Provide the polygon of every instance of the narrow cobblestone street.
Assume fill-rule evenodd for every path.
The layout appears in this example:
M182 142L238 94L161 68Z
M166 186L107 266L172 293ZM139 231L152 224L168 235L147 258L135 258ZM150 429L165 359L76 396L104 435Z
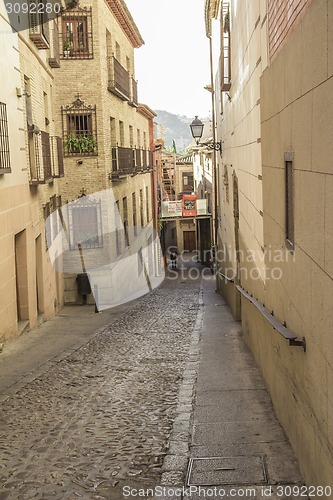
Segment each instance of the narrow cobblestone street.
M133 308L85 345L38 377L1 404L1 448L2 462L0 474L2 487L0 499L95 499L100 498L121 499L123 485L145 487L159 484L163 459L166 454L180 386L199 305L200 279L188 279L180 272L177 279L166 279L161 287L139 301Z

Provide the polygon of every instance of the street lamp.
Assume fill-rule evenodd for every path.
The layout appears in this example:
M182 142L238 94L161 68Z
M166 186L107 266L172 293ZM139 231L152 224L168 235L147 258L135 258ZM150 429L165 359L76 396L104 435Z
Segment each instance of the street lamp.
M190 125L191 132L193 137L195 140L197 145L204 146L206 146L211 149L222 152L222 143L221 141L215 142L214 140L202 143L200 143L200 140L202 136L203 132L204 125L198 117L199 116L195 116L195 118Z

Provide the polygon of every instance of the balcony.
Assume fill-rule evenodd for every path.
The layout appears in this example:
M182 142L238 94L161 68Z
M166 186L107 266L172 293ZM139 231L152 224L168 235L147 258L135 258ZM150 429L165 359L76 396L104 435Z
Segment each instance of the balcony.
M135 171L134 151L132 148L116 147L112 149L112 167L111 180L117 180L121 179L125 177L134 175Z
M129 101L131 96L130 89L130 81L129 74L124 67L120 64L116 58L112 56L108 58L108 90L124 101Z
M57 136L50 137L51 151L52 178L59 178L64 176L64 167L63 150L62 139Z
M41 50L49 48L49 26L46 13L40 12L39 5L37 0L31 0L30 4L29 19L29 38L33 41L37 48ZM34 7L34 9L31 8Z
M30 170L30 184L32 185L49 183L53 181L52 173L51 150L51 146L49 134L43 130L39 135L33 132L29 132L28 136L29 142Z
M110 178L113 180L117 180L140 173L150 171L152 168L152 160L153 156L152 152L148 150L119 147L114 147L112 150L112 172Z

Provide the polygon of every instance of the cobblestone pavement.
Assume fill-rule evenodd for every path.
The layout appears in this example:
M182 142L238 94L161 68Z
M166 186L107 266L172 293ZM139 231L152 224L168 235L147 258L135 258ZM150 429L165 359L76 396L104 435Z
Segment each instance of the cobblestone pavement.
M26 500L31 499L123 499L122 490L124 485L141 488L153 487L158 484L161 476L161 465L167 449L184 368L188 356L191 334L198 310L199 280L180 278L176 280L166 279L162 286L140 301L128 314L123 316L95 338L2 403L0 417L0 451L1 457L0 478L1 482L0 499Z

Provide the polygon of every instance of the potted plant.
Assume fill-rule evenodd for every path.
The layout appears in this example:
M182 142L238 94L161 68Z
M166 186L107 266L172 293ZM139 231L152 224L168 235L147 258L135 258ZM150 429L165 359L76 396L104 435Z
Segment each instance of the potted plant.
M63 49L63 53L65 58L69 58L71 53L71 43L69 39L68 39L64 42Z
M95 138L91 134L89 135L86 134L82 135L69 134L64 144L66 150L68 154L74 154L76 153L86 155L92 154L96 153L97 149L97 142Z

